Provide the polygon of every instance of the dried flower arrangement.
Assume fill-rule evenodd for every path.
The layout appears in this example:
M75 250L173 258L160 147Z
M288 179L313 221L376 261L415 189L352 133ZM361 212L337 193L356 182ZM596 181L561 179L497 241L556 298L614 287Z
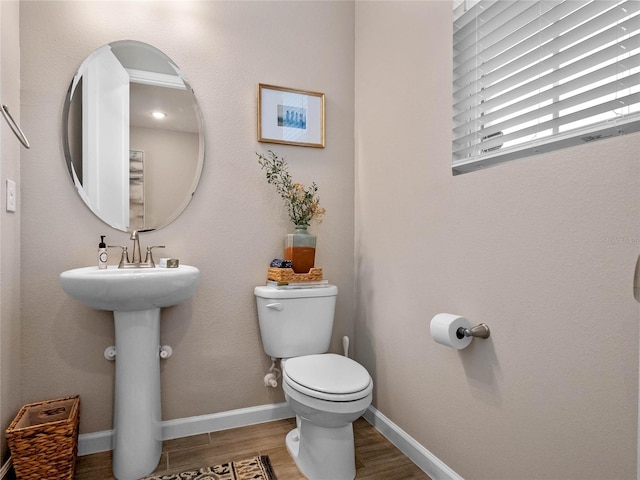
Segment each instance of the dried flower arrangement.
M256 152L260 166L266 171L267 183L275 185L277 193L282 197L287 207L290 220L296 225L300 225L309 226L311 220L321 223L326 210L319 206L319 198L317 194L318 188L314 181L309 188L299 183L294 182L288 171L288 166L285 159L276 155L273 151L269 150L266 156Z

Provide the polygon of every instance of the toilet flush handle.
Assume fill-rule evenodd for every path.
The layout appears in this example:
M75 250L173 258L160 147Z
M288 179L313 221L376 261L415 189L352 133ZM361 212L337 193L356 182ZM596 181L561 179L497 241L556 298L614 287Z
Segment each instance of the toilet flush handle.
M279 311L282 311L284 307L285 306L281 303L272 303L266 305L267 308Z

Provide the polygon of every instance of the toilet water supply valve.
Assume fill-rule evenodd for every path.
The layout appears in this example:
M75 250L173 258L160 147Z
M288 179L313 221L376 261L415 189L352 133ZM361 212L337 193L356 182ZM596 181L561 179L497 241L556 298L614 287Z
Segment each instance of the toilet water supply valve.
M104 356L107 360L112 361L116 360L117 351L115 346L108 346L104 352ZM172 349L169 345L159 346L159 355L161 359L165 359L169 358L172 354Z
M272 363L268 373L264 376L264 383L266 387L271 387L275 388L278 384L277 380L281 377L281 370L276 367L278 360L277 358L271 357Z

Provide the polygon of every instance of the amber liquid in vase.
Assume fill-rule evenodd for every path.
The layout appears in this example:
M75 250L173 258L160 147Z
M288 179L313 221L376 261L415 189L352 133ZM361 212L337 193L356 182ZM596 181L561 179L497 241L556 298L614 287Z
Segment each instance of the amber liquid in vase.
M291 260L294 273L309 273L310 269L314 267L315 255L315 247L302 247L294 246L292 247L286 247L284 252L286 260Z

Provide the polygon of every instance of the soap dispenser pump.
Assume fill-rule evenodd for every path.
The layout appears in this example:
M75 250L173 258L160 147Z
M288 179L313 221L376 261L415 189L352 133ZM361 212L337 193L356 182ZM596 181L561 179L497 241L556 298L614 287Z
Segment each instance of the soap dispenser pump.
M98 269L107 269L108 256L107 247L104 241L105 235L101 235L101 240L99 244L98 257Z

